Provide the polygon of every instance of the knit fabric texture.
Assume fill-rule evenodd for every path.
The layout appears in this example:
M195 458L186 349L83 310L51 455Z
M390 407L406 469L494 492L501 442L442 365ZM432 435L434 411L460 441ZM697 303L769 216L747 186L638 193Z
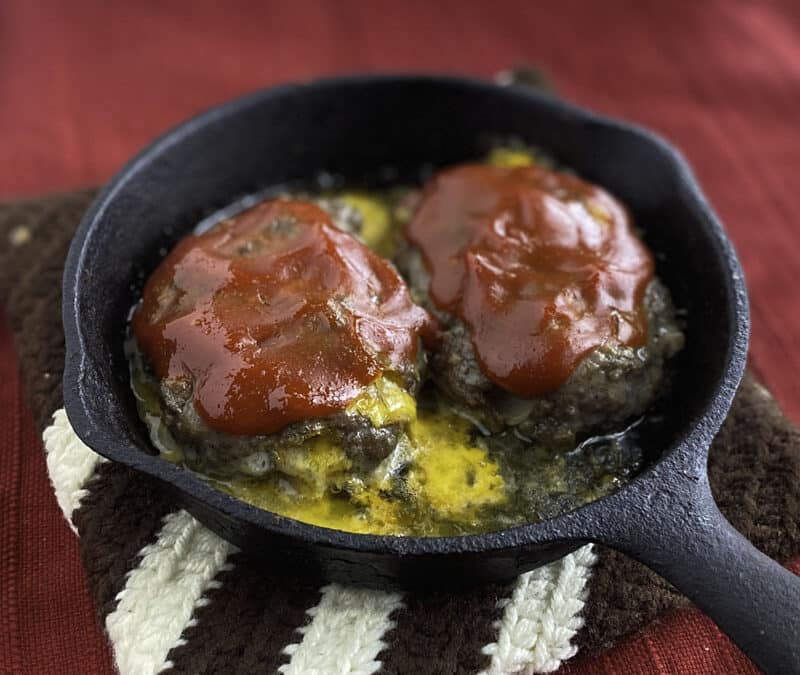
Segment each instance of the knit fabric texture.
M125 467L104 461L78 440L61 408L64 347L60 322L61 280L64 258L75 227L95 193L86 191L0 205L0 299L15 333L21 373L36 424L45 437L50 475L60 506L80 536L80 553L101 623L107 632L121 673L169 671L191 673L239 672L448 673L551 672L578 650L590 655L606 648L687 602L675 589L641 565L613 551L588 545L564 559L522 576L512 584L489 586L462 593L390 593L328 585L320 588L296 579L279 578L214 534L172 503L153 481ZM710 480L721 510L739 530L767 554L785 563L800 554L800 432L786 420L769 393L748 375L710 452Z

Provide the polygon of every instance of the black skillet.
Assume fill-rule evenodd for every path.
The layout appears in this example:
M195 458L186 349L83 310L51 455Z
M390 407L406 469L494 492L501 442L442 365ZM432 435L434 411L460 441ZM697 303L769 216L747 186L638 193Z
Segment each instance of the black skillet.
M276 87L224 104L175 128L143 151L116 176L92 205L74 239L65 268L63 313L67 351L64 390L67 413L76 433L98 453L160 479L189 511L216 532L278 569L300 570L312 577L383 587L508 580L592 541L612 546L645 563L674 584L710 616L760 667L769 672L800 673L800 580L751 546L720 514L711 495L706 470L708 447L725 417L744 370L748 336L748 306L742 273L733 249L680 154L653 134L525 89L439 76L352 76ZM485 534L440 539L359 535L315 527L262 511L214 490L191 473L158 458L137 415L123 352L126 319L144 278L157 264L160 254L209 213L247 193L275 184L307 179L324 170L353 179L387 176L387 165L416 172L422 164L444 165L476 157L487 134L514 136L543 147L564 164L619 196L629 206L658 258L658 271L687 315L686 342L670 397L663 402L668 421L658 437L645 440L650 465L620 492L545 522Z

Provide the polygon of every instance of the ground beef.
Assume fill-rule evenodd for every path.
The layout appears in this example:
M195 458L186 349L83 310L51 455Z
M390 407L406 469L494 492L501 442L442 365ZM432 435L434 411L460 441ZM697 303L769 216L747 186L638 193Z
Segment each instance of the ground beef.
M189 376L158 381L153 375L133 342L131 348L134 377L145 380L149 388L157 393L159 425L162 421L171 438L181 450L185 463L193 470L219 477L230 477L241 475L257 477L265 475L274 468L274 452L298 448L310 439L325 434L344 448L357 471L369 471L393 451L404 429L398 424L375 428L370 420L354 412L345 411L322 418L313 418L291 424L277 433L251 436L228 434L210 428L198 413L193 402L194 383ZM313 198L308 195L286 195L289 199L306 198L327 211L336 227L358 238L363 227L363 216L358 209L335 197ZM425 352L420 344L415 362L406 364L396 375L407 390L415 395L421 384L426 363ZM174 286L167 286L158 303L165 312L181 298ZM258 254L261 241L247 241L237 253L242 256ZM293 227L293 222L276 220L270 227Z
M158 388L162 405L161 417L175 440L182 448L187 465L194 470L217 476L233 476L239 474L257 477L267 474L274 466L273 453L299 447L305 442L324 433L341 444L356 467L366 470L376 465L393 450L403 430L398 424L377 428L366 418L356 413L345 411L328 417L314 418L295 423L274 434L249 436L226 434L210 428L199 415L193 403L191 383L183 378L154 383Z
M448 399L489 430L496 431L511 427L531 441L564 448L574 445L579 437L596 432L612 430L630 419L643 413L657 398L665 382L665 362L683 347L684 337L676 319L669 292L657 278L646 289L644 300L648 324L648 340L646 346L634 348L611 344L599 347L588 355L559 389L546 395L524 399L502 390L484 375L476 359L468 329L459 319L434 307L428 295L429 276L419 252L408 244L398 251L396 263L409 284L413 298L437 317L443 330L440 346L430 357L432 379Z

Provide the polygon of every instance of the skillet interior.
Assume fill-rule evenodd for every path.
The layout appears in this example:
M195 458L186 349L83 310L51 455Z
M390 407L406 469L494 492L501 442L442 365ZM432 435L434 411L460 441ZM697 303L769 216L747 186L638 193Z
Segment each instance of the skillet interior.
M513 135L542 148L586 178L607 188L629 206L658 260L658 273L671 289L677 306L686 309L686 347L678 360L672 393L661 404L669 419L657 438L646 439L645 451L657 471L659 457L682 446L698 423L713 435L721 422L740 374L747 323L737 262L720 228L693 183L682 161L667 145L649 133L586 113L566 104L532 92L453 78L368 76L336 79L270 89L217 108L169 132L126 166L99 197L86 216L73 243L65 270L64 317L67 346L64 401L75 431L98 453L159 477L198 518L241 547L286 566L341 581L357 581L379 586L440 581L442 577L477 581L511 577L575 548L582 537L580 513L593 522L617 516L605 499L578 510L568 526L560 518L507 531L455 538L403 538L356 535L310 526L264 512L213 490L193 475L154 456L129 387L127 366L122 348L128 309L135 303L142 281L159 262L159 250L167 249L202 218L241 195L271 185L310 178L323 169L356 180L378 175L388 164L415 174L422 164L443 165L476 157L487 134Z

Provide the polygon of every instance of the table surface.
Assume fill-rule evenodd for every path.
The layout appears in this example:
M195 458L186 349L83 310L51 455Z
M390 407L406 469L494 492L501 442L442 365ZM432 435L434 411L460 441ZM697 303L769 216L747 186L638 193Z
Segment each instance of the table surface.
M800 205L800 137L796 131L800 101L800 4L789 0L785 3L618 1L587 3L576 1L423 1L237 2L129 3L5 0L0 7L0 199L103 183L137 150L166 128L209 106L242 93L279 82L352 71L444 71L488 77L512 64L534 64L549 73L563 96L588 107L656 129L684 151L737 247L749 284L753 317L751 364L793 419L800 420L800 317L796 310L800 293L800 227L793 222ZM667 632L656 638L661 644L631 642L629 659L592 666L608 673L626 663L645 669L626 672L670 672L677 662L665 646L676 637ZM23 410L10 417L20 392L3 414L11 435L3 452L34 444ZM716 647L706 659L680 663L686 673L733 666ZM109 658L88 623L79 630L100 663ZM63 566L75 557L73 545L59 535L56 546ZM70 582L80 588L79 570L69 567ZM31 465L32 481L42 480L43 467ZM58 612L41 629L55 631ZM700 633L683 623L686 636L713 635ZM54 565L34 550L41 565ZM20 527L39 526L29 517ZM8 355L12 345L4 338L2 347Z

